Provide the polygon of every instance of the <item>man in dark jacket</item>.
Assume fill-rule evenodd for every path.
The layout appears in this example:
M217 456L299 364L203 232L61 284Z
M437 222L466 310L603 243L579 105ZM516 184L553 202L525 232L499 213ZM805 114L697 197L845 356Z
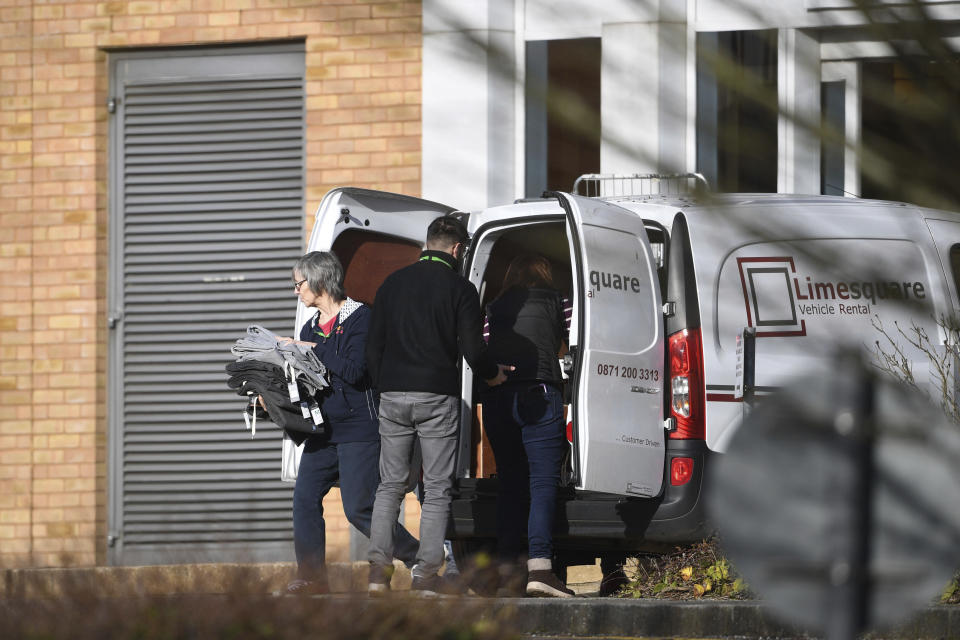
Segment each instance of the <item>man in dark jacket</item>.
M400 504L408 483L410 457L415 439L419 438L423 460L424 499L421 513L420 540L411 589L424 595L435 595L449 511L461 398L458 365L461 354L477 374L491 386L502 383L509 367L495 363L487 354L481 335L481 312L476 288L459 274L458 265L468 237L462 222L448 215L433 221L428 229L425 249L417 262L391 274L377 291L366 348L367 363L373 381L382 394L379 414L381 442L380 481L375 500L369 552L370 569L369 592L375 594L389 591L394 542L392 524L397 521Z

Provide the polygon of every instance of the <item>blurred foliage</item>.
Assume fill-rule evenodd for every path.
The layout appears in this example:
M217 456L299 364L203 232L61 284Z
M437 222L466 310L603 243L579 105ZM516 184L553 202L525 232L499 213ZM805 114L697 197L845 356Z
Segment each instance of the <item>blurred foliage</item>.
M143 584L124 593L96 588L96 579L60 579L44 593L35 589L28 594L0 599L0 639L51 640L62 638L74 640L169 640L173 639L234 640L335 639L342 640L489 640L518 637L506 616L491 615L483 600L454 598L433 600L415 598L402 591L385 598L369 599L365 593L315 597L274 596L263 582L239 576L223 593L211 593L199 580L192 593L174 592L170 595L155 595L169 586L165 584Z
M943 604L960 604L960 571L958 571L951 582L944 591L941 597L940 602Z

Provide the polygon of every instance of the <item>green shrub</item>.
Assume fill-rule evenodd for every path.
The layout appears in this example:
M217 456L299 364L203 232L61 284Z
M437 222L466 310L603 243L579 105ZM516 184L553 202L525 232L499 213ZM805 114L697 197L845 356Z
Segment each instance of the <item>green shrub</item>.
M640 556L627 565L627 573L634 576L628 585L619 591L618 596L628 598L697 599L743 599L751 597L746 584L722 554L714 537L686 547L677 547L675 551L667 554Z
M954 576L951 582L945 589L941 596L940 600L942 604L960 604L960 570Z

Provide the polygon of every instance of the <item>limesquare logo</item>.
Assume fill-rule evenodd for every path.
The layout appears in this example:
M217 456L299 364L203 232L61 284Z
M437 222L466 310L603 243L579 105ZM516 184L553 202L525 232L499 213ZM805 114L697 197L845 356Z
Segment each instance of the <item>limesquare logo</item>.
M798 337L807 335L806 319L816 322L830 319L850 321L860 321L873 315L884 304L927 305L927 284L918 280L889 280L827 277L823 279L798 273L794 258L790 256L770 257L738 257L737 261L748 326L757 328L757 337Z
M773 337L806 336L805 319L798 317L796 300L792 284L796 275L796 267L792 257L738 257L737 261L746 310L747 326L757 328L757 337Z

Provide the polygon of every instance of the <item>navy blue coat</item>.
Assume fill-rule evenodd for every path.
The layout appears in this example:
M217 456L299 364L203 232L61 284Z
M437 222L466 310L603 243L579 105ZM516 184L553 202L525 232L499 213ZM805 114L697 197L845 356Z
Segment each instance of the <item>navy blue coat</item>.
M330 442L348 442L375 441L379 439L378 421L379 396L372 386L365 359L366 342L371 313L370 308L348 298L342 307L330 336L325 339L317 330L317 317L312 318L301 328L300 341L316 343L314 352L327 369L330 387L322 391L318 398L324 418L330 431Z

